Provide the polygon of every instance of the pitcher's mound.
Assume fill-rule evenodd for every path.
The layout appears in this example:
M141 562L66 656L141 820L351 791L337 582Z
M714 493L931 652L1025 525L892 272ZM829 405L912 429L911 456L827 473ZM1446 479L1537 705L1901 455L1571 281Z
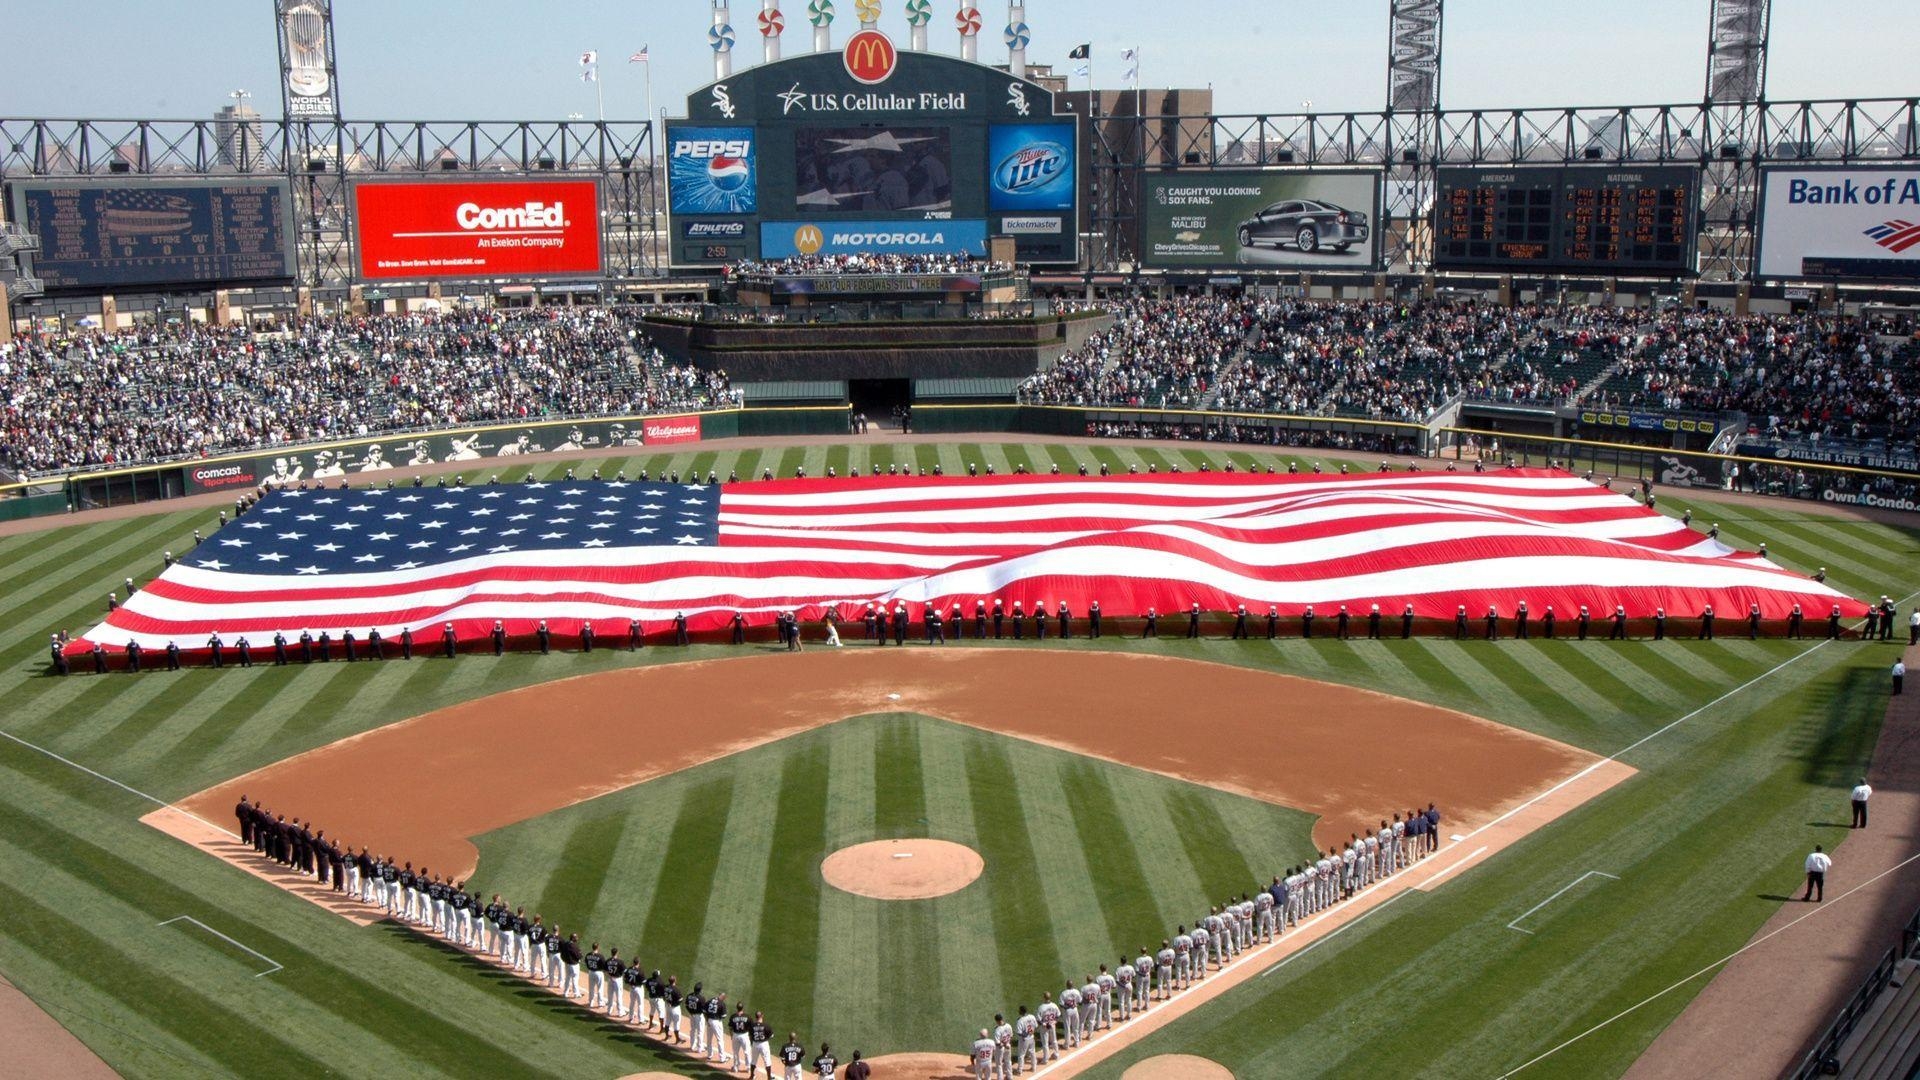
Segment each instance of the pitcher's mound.
M1218 1063L1205 1058L1189 1055L1160 1055L1140 1061L1122 1073L1122 1080L1235 1080L1232 1072Z
M822 874L826 883L843 891L872 898L891 900L926 899L954 893L976 880L984 870L984 861L978 853L965 845L934 839L899 839L868 842L844 848L829 855L822 863Z

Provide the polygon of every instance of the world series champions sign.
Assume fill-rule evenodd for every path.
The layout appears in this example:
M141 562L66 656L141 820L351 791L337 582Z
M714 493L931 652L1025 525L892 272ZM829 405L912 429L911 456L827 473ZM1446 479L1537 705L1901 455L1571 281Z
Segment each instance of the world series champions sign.
M1036 83L970 60L900 49L878 29L861 29L842 48L768 63L708 84L688 96L685 118L667 124L671 261L676 266L716 266L744 259L865 252L984 255L988 236L1010 235L1022 263L1071 263L1077 260L1077 128L1073 114L1056 111L1053 93Z
M337 119L339 115L331 0L274 0L281 62L281 85L284 114L289 119Z

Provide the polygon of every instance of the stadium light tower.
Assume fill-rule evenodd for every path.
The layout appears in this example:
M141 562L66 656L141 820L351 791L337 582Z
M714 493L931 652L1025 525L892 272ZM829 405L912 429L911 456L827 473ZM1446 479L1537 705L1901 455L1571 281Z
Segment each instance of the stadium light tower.
M1699 267L1703 276L1737 278L1748 265L1757 195L1757 168L1765 152L1763 122L1766 58L1768 47L1771 0L1712 0L1705 91L1708 130L1703 133L1704 172L1702 226Z
M1388 164L1389 176L1387 256L1389 266L1404 260L1408 269L1425 266L1423 235L1416 223L1429 203L1435 180L1434 164L1440 154L1438 146L1443 0L1391 0L1387 103L1390 160Z

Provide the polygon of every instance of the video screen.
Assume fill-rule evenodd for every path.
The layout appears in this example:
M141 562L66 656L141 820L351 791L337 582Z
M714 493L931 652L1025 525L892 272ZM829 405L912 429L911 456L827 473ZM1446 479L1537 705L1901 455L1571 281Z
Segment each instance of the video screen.
M951 146L948 129L862 126L838 128L800 128L795 135L796 211L803 216L837 212L870 214L876 212L952 212Z

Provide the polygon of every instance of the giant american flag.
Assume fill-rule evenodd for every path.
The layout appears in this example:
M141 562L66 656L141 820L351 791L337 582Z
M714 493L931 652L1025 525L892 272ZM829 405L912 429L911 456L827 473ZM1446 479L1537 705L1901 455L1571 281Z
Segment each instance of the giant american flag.
M977 600L1083 615L1094 600L1109 617L1246 607L1257 614L1371 609L1451 620L1462 605L1477 620L1491 607L1510 617L1522 600L1535 612L1610 614L1618 604L1632 617L1696 617L1707 604L1724 616L1784 619L1797 603L1809 617L1864 614L1867 606L1751 552L1739 551L1631 499L1559 470L1507 469L1484 474L1432 472L1344 476L1202 473L1115 476L871 477L761 481L714 486L614 481L274 492L199 545L73 645L203 648L212 633L262 646L276 633L438 634L449 621L462 641L485 638L499 619L511 635L528 635L541 619L564 636L590 620L599 634L624 636L632 618L657 635L683 612L695 632L727 626L736 610L757 626L788 610L816 620L829 608L856 619L870 601L905 606L917 622L928 603L973 614Z

